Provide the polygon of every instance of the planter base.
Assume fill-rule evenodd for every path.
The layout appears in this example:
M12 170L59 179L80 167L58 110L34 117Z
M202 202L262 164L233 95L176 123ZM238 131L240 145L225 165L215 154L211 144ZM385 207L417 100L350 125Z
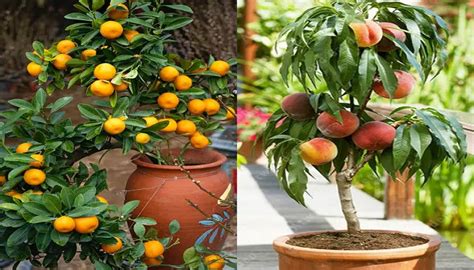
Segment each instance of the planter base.
M337 270L341 269L372 270L435 270L435 253L439 248L441 242L439 237L418 234L404 233L403 234L416 236L428 239L427 243L411 247L377 250L332 250L303 248L286 244L287 241L292 238L317 234L322 232L307 232L280 237L274 241L273 246L279 255L279 270L291 270L295 269L302 270ZM386 233L401 233L393 231L375 231Z

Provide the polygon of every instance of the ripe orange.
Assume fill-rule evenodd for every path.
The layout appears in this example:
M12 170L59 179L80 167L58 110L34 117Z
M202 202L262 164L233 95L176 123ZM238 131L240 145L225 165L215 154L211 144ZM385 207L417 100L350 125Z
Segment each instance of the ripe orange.
M148 266L158 266L163 262L159 259L155 258L149 258L145 257L144 259L143 257L143 262Z
M22 143L18 145L16 149L16 153L22 154L28 152L30 148L32 145L31 143L25 142L26 143Z
M108 204L108 202L103 196L97 195L96 194L96 198L99 199L97 200L105 204Z
M118 5L111 7L110 7L107 9L108 17L114 20L125 19L129 16L129 10L127 6L123 4L118 4Z
M208 115L214 115L218 113L220 109L220 105L219 102L214 99L210 98L206 99L204 101L206 108L205 110Z
M144 119L146 123L146 127L150 127L158 123L159 122L157 118L153 116L150 116L142 118Z
M112 254L120 250L123 246L122 240L120 238L116 237L114 238L117 240L116 243L112 244L102 244L101 247L104 252L110 254Z
M233 108L229 107L228 106L226 116L226 120L232 120L234 119L236 115L235 114L235 110Z
M68 216L62 216L60 217L55 219L53 226L55 230L61 233L68 233L74 230L75 228L75 223L74 219Z
M108 63L104 63L97 65L94 70L94 75L97 79L102 80L110 80L114 78L116 74L116 68L112 65Z
M113 21L107 21L100 26L100 32L103 37L107 39L112 40L117 38L121 36L123 32L123 28L121 24L117 22Z
M30 162L29 165L33 167L39 168L43 166L44 162L44 156L40 154L32 154L31 156L35 161Z
M149 135L145 133L138 133L135 138L135 141L140 144L146 144L151 140L150 135Z
M26 170L23 176L24 181L28 184L32 186L34 186L41 185L46 179L46 175L42 170L38 169L30 169Z
M192 79L189 77L185 75L180 75L173 81L175 88L179 91L184 91L190 89L192 86Z
M204 258L204 262L207 266L209 270L222 270L225 265L225 261L221 256L214 254L213 255L209 255Z
M125 30L124 33L125 38L131 43L135 36L139 35L140 33L138 31L134 30Z
M172 132L176 131L177 127L177 124L175 120L170 118L162 118L164 119L160 119L159 118L158 123L165 121L168 121L168 125L160 130L160 131L165 132Z
M222 76L224 76L228 73L230 69L230 65L226 62L221 60L217 60L212 63L209 70L214 72Z
M114 87L113 84L108 81L104 80L96 80L91 84L91 88L90 88L93 95L100 97L108 97L112 95L114 91Z
M70 40L63 40L59 42L56 47L57 51L62 54L68 54L71 50L75 48L76 46L74 42Z
M163 68L162 68L159 73L160 79L166 82L173 82L179 75L179 71L175 68L171 66L167 66Z
M81 55L81 59L85 61L86 60L87 60L92 57L96 56L97 53L96 50L92 49L87 49L83 51L82 51Z
M99 226L99 221L97 217L95 216L91 216L87 217L74 218L76 232L83 234L88 234L94 232Z
M160 107L164 109L174 109L178 106L179 102L179 99L176 94L169 92L167 92L162 94L158 97L157 102Z
M126 126L125 122L121 119L119 118L111 118L107 120L106 120L103 127L106 132L111 135L117 135L121 133L125 130Z
M27 66L27 71L31 76L36 77L42 72L42 68L41 65L37 64L33 62L30 62Z
M0 185L2 185L6 183L6 177L2 175L0 177Z
M188 110L191 114L198 115L202 114L205 110L206 106L204 102L202 100L198 99L194 99L188 102Z
M205 148L209 145L209 141L207 137L203 135L198 132L195 133L195 134L191 136L190 141L191 144L194 148L199 149Z
M189 120L180 120L177 124L176 134L177 133L183 135L190 135L195 133L197 129L195 123Z
M145 253L144 252L145 257L150 258L155 258L163 254L164 250L164 246L159 241L155 240L151 240L144 243Z
M54 58L53 62L53 66L57 69L59 70L63 70L67 69L67 62L72 59L72 57L66 54L59 54Z
M128 84L126 82L122 82L120 85L116 85L114 84L113 86L115 91L120 92L124 91L128 89Z

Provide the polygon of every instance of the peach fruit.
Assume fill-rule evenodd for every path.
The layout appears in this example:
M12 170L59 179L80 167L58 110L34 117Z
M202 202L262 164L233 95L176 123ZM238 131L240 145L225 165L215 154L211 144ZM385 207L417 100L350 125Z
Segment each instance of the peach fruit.
M341 110L340 113L342 120L341 122L334 116L327 112L321 113L317 119L316 123L318 128L324 136L332 138L343 138L348 136L352 134L356 131L359 126L359 118L354 114L346 110Z
M416 82L415 78L409 72L398 70L394 72L397 79L397 86L395 91L391 99L398 99L403 98L409 95L414 87ZM385 90L382 81L378 80L373 83L373 89L378 95L386 98L390 98L389 92Z
M301 151L301 156L303 160L313 165L320 165L331 162L337 155L338 150L335 144L331 141L327 139L323 138L315 138L302 144L299 147Z
M315 116L315 112L310 103L309 96L305 93L297 93L286 96L283 100L281 106L282 110L291 118L299 121L311 119Z
M356 146L362 149L373 151L378 150L382 150L391 146L396 134L395 128L390 125L380 121L371 121L361 126L352 136L352 140Z
M370 47L375 45L379 43L383 36L383 32L381 26L375 22L371 20L365 20L365 22L353 22L348 25L354 31L356 41L359 47L364 48Z
M397 39L402 42L405 42L406 38L406 35L399 26L393 23L387 22L381 22L378 24L382 27L383 33L387 34ZM392 41L385 37L383 37L379 44L377 46L378 51L385 52L389 52L397 48L395 44Z

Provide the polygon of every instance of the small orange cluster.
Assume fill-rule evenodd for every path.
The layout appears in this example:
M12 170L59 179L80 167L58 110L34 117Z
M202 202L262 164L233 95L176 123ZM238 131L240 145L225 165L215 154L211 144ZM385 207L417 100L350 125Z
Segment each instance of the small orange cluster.
M112 65L108 63L103 63L96 66L94 70L94 76L97 80L91 84L90 89L93 95L100 97L108 97L112 95L115 91L119 92L124 91L128 89L128 85L125 81L118 85L112 84L111 80L116 76L117 72L116 68Z

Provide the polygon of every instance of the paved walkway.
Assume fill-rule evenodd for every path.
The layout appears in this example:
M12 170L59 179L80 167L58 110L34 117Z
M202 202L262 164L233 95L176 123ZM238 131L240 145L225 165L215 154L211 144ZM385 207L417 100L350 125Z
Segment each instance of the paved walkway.
M272 240L279 236L296 232L320 230L345 229L345 224L339 204L335 185L328 184L324 179L310 181L308 190L311 196L306 197L308 208L304 208L293 201L280 189L273 173L268 171L266 165L252 164L240 168L238 173L239 177L238 193L243 195L238 198L238 264L239 270L272 270L277 269L277 255L271 247ZM363 229L390 229L423 233L428 234L438 234L432 229L418 220L383 220L384 205L367 194L354 188L353 195ZM474 269L474 261L466 257L444 239L441 249L437 254L437 269Z

